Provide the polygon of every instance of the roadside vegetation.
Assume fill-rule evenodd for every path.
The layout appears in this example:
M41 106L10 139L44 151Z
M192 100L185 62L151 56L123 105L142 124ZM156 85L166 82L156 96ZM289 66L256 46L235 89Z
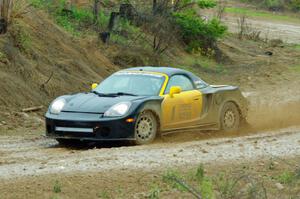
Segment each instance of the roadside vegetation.
M172 54L171 48L180 47L184 44L183 48L189 53L196 53L214 58L219 62L221 62L222 53L218 47L217 41L225 35L227 28L216 18L208 20L202 19L196 10L212 8L218 5L214 0L204 0L190 1L180 0L173 4L169 1L154 1L149 4L149 0L143 4L120 3L105 1L102 3L94 4L94 8L88 7L78 7L63 0L59 1L29 0L35 8L45 10L52 15L56 23L75 36L97 36L101 47L103 43L109 46L118 46L122 52L115 53L113 57L114 63L121 66L157 64ZM119 10L117 13L113 10Z
M52 175L31 177L23 180L19 182L15 182L13 186L9 183L0 187L6 192L14 186L30 185L30 187L15 193L9 193L14 198L19 198L30 193L35 193L36 196L42 196L48 198L80 198L84 197L91 198L107 199L122 198L137 198L154 199L173 198L218 199L293 199L299 198L300 190L300 175L299 158L285 159L274 157L269 159L259 160L252 162L235 162L223 164L201 164L197 167L193 167L179 168L174 165L170 169L146 171L140 170L139 172L127 171L116 171L113 173L103 173L99 172L87 173L77 173L65 175L56 174Z
M255 4L272 11L279 11L290 10L295 12L299 12L300 10L300 1L298 0L240 0L243 2L251 3L255 3Z
M245 15L249 17L261 18L264 19L276 21L295 22L300 22L300 20L297 16L287 15L283 13L278 12L274 13L268 11L260 10L253 9L244 7L227 7L226 9L225 7L225 12L228 13L240 15Z
M270 159L270 160L260 164L260 165L253 169L254 165L240 165L241 168L227 169L216 172L209 171L202 165L195 169L182 172L171 170L167 171L162 177L162 181L159 185L157 184L155 189L150 190L149 198L159 198L164 195L163 191L170 194L175 191L179 191L184 196L190 195L191 198L202 198L211 199L216 198L225 199L244 198L253 199L282 198L298 198L300 191L300 170L299 165L281 160ZM285 168L282 170L278 168Z

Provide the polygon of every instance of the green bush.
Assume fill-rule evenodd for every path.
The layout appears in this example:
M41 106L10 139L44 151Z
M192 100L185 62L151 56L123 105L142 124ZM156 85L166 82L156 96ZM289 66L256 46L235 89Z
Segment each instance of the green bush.
M179 26L181 33L183 41L188 45L188 51L200 51L206 54L214 47L216 41L224 35L227 29L227 27L221 24L217 19L213 19L208 21L206 21L201 18L193 11L186 11L184 12L174 13L175 23Z
M56 180L54 185L53 188L53 192L56 193L60 193L62 191L61 186L61 184L57 181L59 180Z
M291 0L290 5L291 9L295 11L300 11L300 0Z
M284 0L264 0L264 4L263 2L264 6L265 6L269 9L274 10L280 10L284 9Z
M208 8L212 8L216 6L217 5L216 1L212 0L198 0L197 3L197 4L199 7L199 8L203 9Z
M100 28L104 29L108 26L109 20L110 17L107 15L102 11L100 11L99 14L98 18L98 22L97 22Z

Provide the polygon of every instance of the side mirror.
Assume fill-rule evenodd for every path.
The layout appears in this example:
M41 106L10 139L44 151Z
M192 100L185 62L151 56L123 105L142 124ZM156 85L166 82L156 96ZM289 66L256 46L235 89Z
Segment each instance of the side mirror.
M91 87L93 91L98 85L97 83L93 83Z
M174 94L178 94L181 93L182 90L181 87L177 86L172 86L170 89L170 93L169 94L172 99L174 96Z

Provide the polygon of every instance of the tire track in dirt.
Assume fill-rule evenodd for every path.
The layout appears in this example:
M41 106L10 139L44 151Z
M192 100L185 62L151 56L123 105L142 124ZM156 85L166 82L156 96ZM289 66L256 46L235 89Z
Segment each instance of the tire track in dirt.
M190 141L182 143L155 143L151 145L107 148L83 148L75 149L59 148L53 140L43 138L35 140L25 140L21 138L3 138L7 145L0 145L1 156L0 159L0 178L4 179L34 175L40 175L58 173L67 173L93 171L106 171L139 169L150 170L159 168L166 169L172 165L181 166L188 166L197 165L201 163L237 161L256 159L266 157L286 157L300 154L300 126L296 127L287 128L276 131L262 132L259 134L241 137L231 138L221 138L210 140ZM0 143L3 143L2 137Z

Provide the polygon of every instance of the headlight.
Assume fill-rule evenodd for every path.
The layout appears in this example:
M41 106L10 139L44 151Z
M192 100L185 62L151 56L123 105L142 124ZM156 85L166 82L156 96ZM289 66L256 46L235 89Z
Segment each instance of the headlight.
M62 98L55 100L52 104L50 108L50 113L55 114L59 114L62 110L66 103L66 100Z
M129 102L122 102L120 103L119 103L113 106L107 110L104 114L104 116L111 117L116 117L125 115L128 111L131 105L131 103Z

